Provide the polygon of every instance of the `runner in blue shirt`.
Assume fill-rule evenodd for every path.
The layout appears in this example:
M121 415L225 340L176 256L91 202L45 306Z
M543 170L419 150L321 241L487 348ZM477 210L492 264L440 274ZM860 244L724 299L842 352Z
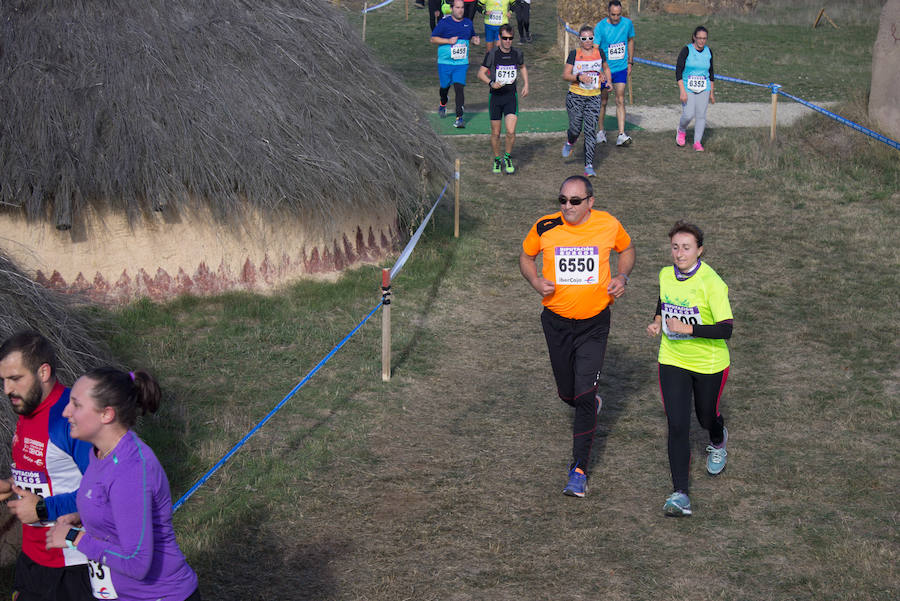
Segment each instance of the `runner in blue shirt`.
M469 61L469 41L480 46L480 38L474 34L474 26L471 20L463 16L464 8L464 0L453 0L452 13L440 20L432 32L431 43L439 44L437 61L440 85L439 92L440 105L438 110L440 117L445 117L449 89L452 83L454 88L456 117L454 127L461 128L465 127L463 119L465 97L464 89Z
M620 0L610 0L608 7L608 16L596 24L594 31L594 43L600 47L607 59L612 76L612 85L615 92L618 127L618 134L616 145L621 147L630 145L633 139L625 133L625 90L634 60L634 44L635 30L631 20L622 16L622 5ZM597 138L597 143L606 143L607 141L603 126L610 87L604 86L601 95L601 105Z

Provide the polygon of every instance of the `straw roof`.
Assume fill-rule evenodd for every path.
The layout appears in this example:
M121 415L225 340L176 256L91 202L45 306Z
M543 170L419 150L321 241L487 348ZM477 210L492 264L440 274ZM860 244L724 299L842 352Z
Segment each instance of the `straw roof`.
M323 231L335 226L329 217L334 206L360 211L396 202L402 218L411 219L421 208L423 187L440 185L450 173L448 149L429 126L411 93L396 76L378 63L343 16L328 0L145 0L139 3L92 0L17 0L0 5L0 208L25 212L30 220L48 220L61 229L69 228L87 203L126 213L133 222L150 209L177 208L199 198L211 204L218 219L238 215L246 205L266 211L290 210L311 218Z
M4 254L0 252L0 343L16 332L27 329L39 331L53 344L57 357L57 378L65 384L70 386L77 378L90 369L99 365L115 364L104 347L96 341L91 333L103 326L99 322L89 321L83 314L76 311L73 302L77 301L76 297L60 295L44 288L30 279ZM11 438L15 428L16 417L5 397L0 404L0 467L0 477L7 477L10 463Z

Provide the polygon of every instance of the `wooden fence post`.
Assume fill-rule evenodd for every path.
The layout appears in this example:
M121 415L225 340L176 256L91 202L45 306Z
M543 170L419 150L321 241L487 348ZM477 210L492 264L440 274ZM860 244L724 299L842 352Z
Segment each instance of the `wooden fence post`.
M458 157L455 161L455 192L454 215L454 237L459 238L459 226L460 204L460 160Z
M774 142L776 135L776 129L777 107L778 88L782 87L776 84L772 84L771 88L772 92L772 108L771 119L770 138L770 142Z
M382 271L382 344L382 381L386 382L390 381L391 371L391 318L390 314L391 304L391 288L390 269L384 268Z

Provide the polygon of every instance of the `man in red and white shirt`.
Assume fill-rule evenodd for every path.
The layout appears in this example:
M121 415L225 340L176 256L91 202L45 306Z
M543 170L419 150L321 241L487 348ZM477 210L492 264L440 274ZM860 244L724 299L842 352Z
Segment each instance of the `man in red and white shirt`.
M86 557L75 549L46 549L46 530L59 516L77 511L75 497L83 472L87 468L91 445L70 437L68 420L61 415L69 399L69 390L57 381L55 352L49 342L40 333L27 331L15 334L0 345L0 378L13 409L19 416L12 444L12 478L0 481L0 500L10 499L7 507L23 522L23 540L15 571L15 600L20 601L88 601L93 599Z

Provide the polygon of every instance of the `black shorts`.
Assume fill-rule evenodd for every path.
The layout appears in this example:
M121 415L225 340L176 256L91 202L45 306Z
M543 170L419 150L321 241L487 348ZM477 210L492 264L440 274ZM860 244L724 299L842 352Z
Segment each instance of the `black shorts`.
M46 567L35 562L24 553L20 551L15 568L14 588L18 593L17 601L94 601L87 564L56 568Z
M506 115L517 115L517 93L513 92L511 93L495 94L491 93L489 97L489 113L491 121L499 121Z

